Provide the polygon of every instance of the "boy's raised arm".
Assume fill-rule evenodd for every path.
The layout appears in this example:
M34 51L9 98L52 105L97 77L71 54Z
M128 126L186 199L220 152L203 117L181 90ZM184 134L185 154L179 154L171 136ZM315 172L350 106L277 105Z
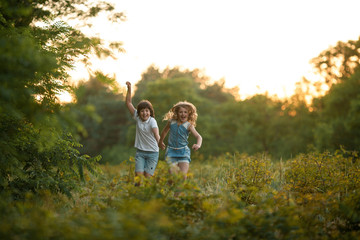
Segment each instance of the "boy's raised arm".
M135 112L135 108L132 103L131 96L131 84L130 82L126 82L127 88L126 100L125 102L128 109L131 114L131 116L133 116Z

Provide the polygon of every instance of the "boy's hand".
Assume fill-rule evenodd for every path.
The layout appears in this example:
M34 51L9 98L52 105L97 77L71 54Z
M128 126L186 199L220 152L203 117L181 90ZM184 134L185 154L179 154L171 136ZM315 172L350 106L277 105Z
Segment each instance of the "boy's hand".
M131 83L128 81L127 80L126 84L129 89L131 87Z

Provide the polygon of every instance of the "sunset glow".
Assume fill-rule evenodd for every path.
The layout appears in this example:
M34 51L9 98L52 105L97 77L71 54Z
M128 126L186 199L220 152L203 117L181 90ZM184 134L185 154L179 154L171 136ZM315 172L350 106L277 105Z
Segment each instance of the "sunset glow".
M289 97L294 93L295 83L300 81L304 77L315 80L309 62L312 58L317 56L324 50L340 41L346 41L358 38L360 33L358 29L358 10L360 6L360 2L356 0L335 1L331 0L306 1L290 1L282 0L268 1L264 0L252 1L232 1L198 0L194 1L142 0L134 1L128 0L114 1L117 10L125 13L128 21L115 25L101 18L94 22L94 28L87 33L97 35L104 39L122 41L126 53L119 53L117 59L93 60L93 66L110 76L115 76L118 82L122 85L127 81L135 83L141 79L141 74L152 64L160 68L180 66L189 69L201 69L214 81L224 78L228 87L238 86L240 90L240 97L246 97L258 93L267 93L281 97ZM87 71L79 65L71 74L73 79L88 79Z

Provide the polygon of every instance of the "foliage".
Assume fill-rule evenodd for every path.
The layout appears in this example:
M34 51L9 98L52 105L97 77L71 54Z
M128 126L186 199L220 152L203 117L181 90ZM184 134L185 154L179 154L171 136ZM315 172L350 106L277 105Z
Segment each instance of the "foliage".
M360 150L360 114L359 116L360 108L360 72L358 71L346 81L332 86L329 91L328 94L318 99L314 103L314 107L319 117L319 122L315 131L315 143L318 149L326 149L334 151L342 145L347 149L356 150Z
M22 1L0 1L0 4L0 126L1 132L0 136L1 150L0 192L9 191L14 197L24 197L27 191L37 192L43 189L47 189L53 192L60 191L68 194L75 184L74 180L82 178L83 167L87 167L92 172L98 157L91 159L85 155L81 156L76 149L80 146L70 133L77 129L81 130L81 125L74 121L68 107L61 106L57 98L57 94L70 90L67 82L68 72L73 66L75 60L80 58L87 59L92 52L99 53L110 53L107 49L103 48L100 39L87 37L79 30L66 23L67 17L77 15L82 19L97 15L101 10L112 11L111 5L105 4L94 7L91 2L88 6L85 1L72 0L68 1L34 1L30 0ZM91 14L87 14L83 11L88 7Z
M117 144L125 144L126 140L127 139L120 137L126 135L127 130L128 112L124 103L124 96L118 93L119 87L115 80L99 73L95 76L91 77L89 81L79 83L76 88L74 88L75 103L68 104L73 108L79 108L92 109L92 115L80 111L77 117L79 122L84 126L85 131L81 134L80 143L85 147L81 149L81 152L94 156L103 153L105 148L108 149Z
M289 158L293 155L306 151L306 145L312 143L312 132L311 128L314 124L314 119L304 103L295 99L291 100L279 100L273 99L265 95L256 95L240 102L229 102L221 105L216 108L216 114L222 117L217 119L218 124L216 128L211 129L211 134L217 141L216 146L212 146L213 151L220 154L224 151L237 152L235 151L251 154L266 152L276 158Z
M340 232L347 231L359 230L359 219L355 217L358 213L358 209L353 204L349 204L350 200L358 199L360 182L357 176L360 172L360 164L357 152L349 152L342 149L333 154L328 153L330 152L302 154L288 164L288 169L285 174L285 182L284 189L288 190L292 195L293 200L302 210L308 208L312 210L303 215L304 219L308 224L306 227L312 229L322 227L322 231L316 230L324 234L326 232L331 235L337 235L341 233L334 232L334 225ZM344 214L340 213L342 208L348 204L353 211L351 215ZM314 221L315 217L321 221L319 222Z
M194 87L196 91L200 86L204 86L207 82L208 78L202 74L200 70L196 69L192 70L185 69L183 70L178 67L170 68L168 67L161 71L155 66L151 65L142 75L141 79L136 85L136 91L133 99L135 104L141 100L148 98L149 93L148 88L149 84L161 79L171 81L171 79L178 79L180 78L192 80L190 86L182 86L185 87Z
M328 152L320 153L301 154L289 163L289 168L285 176L286 181L288 186L291 187L291 191L294 193L304 194L336 192L337 197L341 198L356 189L360 183L355 177L358 173L359 169L359 164L357 161L358 156L356 152L348 152L344 150L342 151L338 151L333 155Z
M347 42L343 42L339 41L336 46L332 46L328 49L320 53L318 57L313 58L311 61L315 69L324 79L326 84L330 86L334 84L343 82L350 78L355 72L359 70L360 60L360 38L357 40L350 40Z
M53 131L46 133L46 138L51 141L52 145L39 146L40 143L44 142L44 134L39 134L41 130L23 122L17 121L7 118L2 118L0 128L2 138L6 143L2 142L1 147L1 167L0 190L12 192L13 196L17 198L22 197L29 191L36 192L47 189L53 192L61 192L70 197L70 192L75 186L77 179L84 179L83 168L85 167L93 173L97 170L95 164L101 157L91 158L86 155L80 155L76 148L81 146L73 138L71 134L53 129ZM17 122L16 126L12 125Z
M140 187L134 187L134 158L115 166L102 165L103 174L93 179L85 176L86 182L74 194L72 201L60 195L52 195L43 190L39 195L27 194L23 201L8 201L7 195L2 195L0 202L0 211L3 217L0 223L0 236L5 239L78 239L83 238L96 239L252 239L357 239L359 232L359 209L358 205L360 184L359 158L356 153L352 153L342 150L335 154L310 152L306 155L299 155L295 158L284 163L272 163L265 155L258 155L226 154L211 161L200 162L196 158L192 163L187 181L183 181L181 176L168 175L166 162L160 161L154 178L143 179ZM249 202L239 190L242 184L244 189L254 188L252 193L256 193L256 201Z
M256 204L260 199L258 195L260 193L271 183L273 178L272 167L272 163L269 157L264 154L260 155L249 156L248 154L240 154L236 152L232 155L228 153L211 160L213 166L216 166L216 170L221 172L213 172L213 175L219 176L212 181L222 185L219 188L234 194L246 204Z

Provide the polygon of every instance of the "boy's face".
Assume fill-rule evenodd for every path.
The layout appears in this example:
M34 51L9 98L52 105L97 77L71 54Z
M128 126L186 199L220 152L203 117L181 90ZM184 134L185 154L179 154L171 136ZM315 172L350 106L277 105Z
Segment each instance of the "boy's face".
M189 114L187 109L182 107L181 106L178 110L177 116L179 121L182 123L185 123L188 119Z
M150 115L151 114L150 109L146 108L142 109L141 108L139 115L140 119L143 121L147 121L149 119Z

